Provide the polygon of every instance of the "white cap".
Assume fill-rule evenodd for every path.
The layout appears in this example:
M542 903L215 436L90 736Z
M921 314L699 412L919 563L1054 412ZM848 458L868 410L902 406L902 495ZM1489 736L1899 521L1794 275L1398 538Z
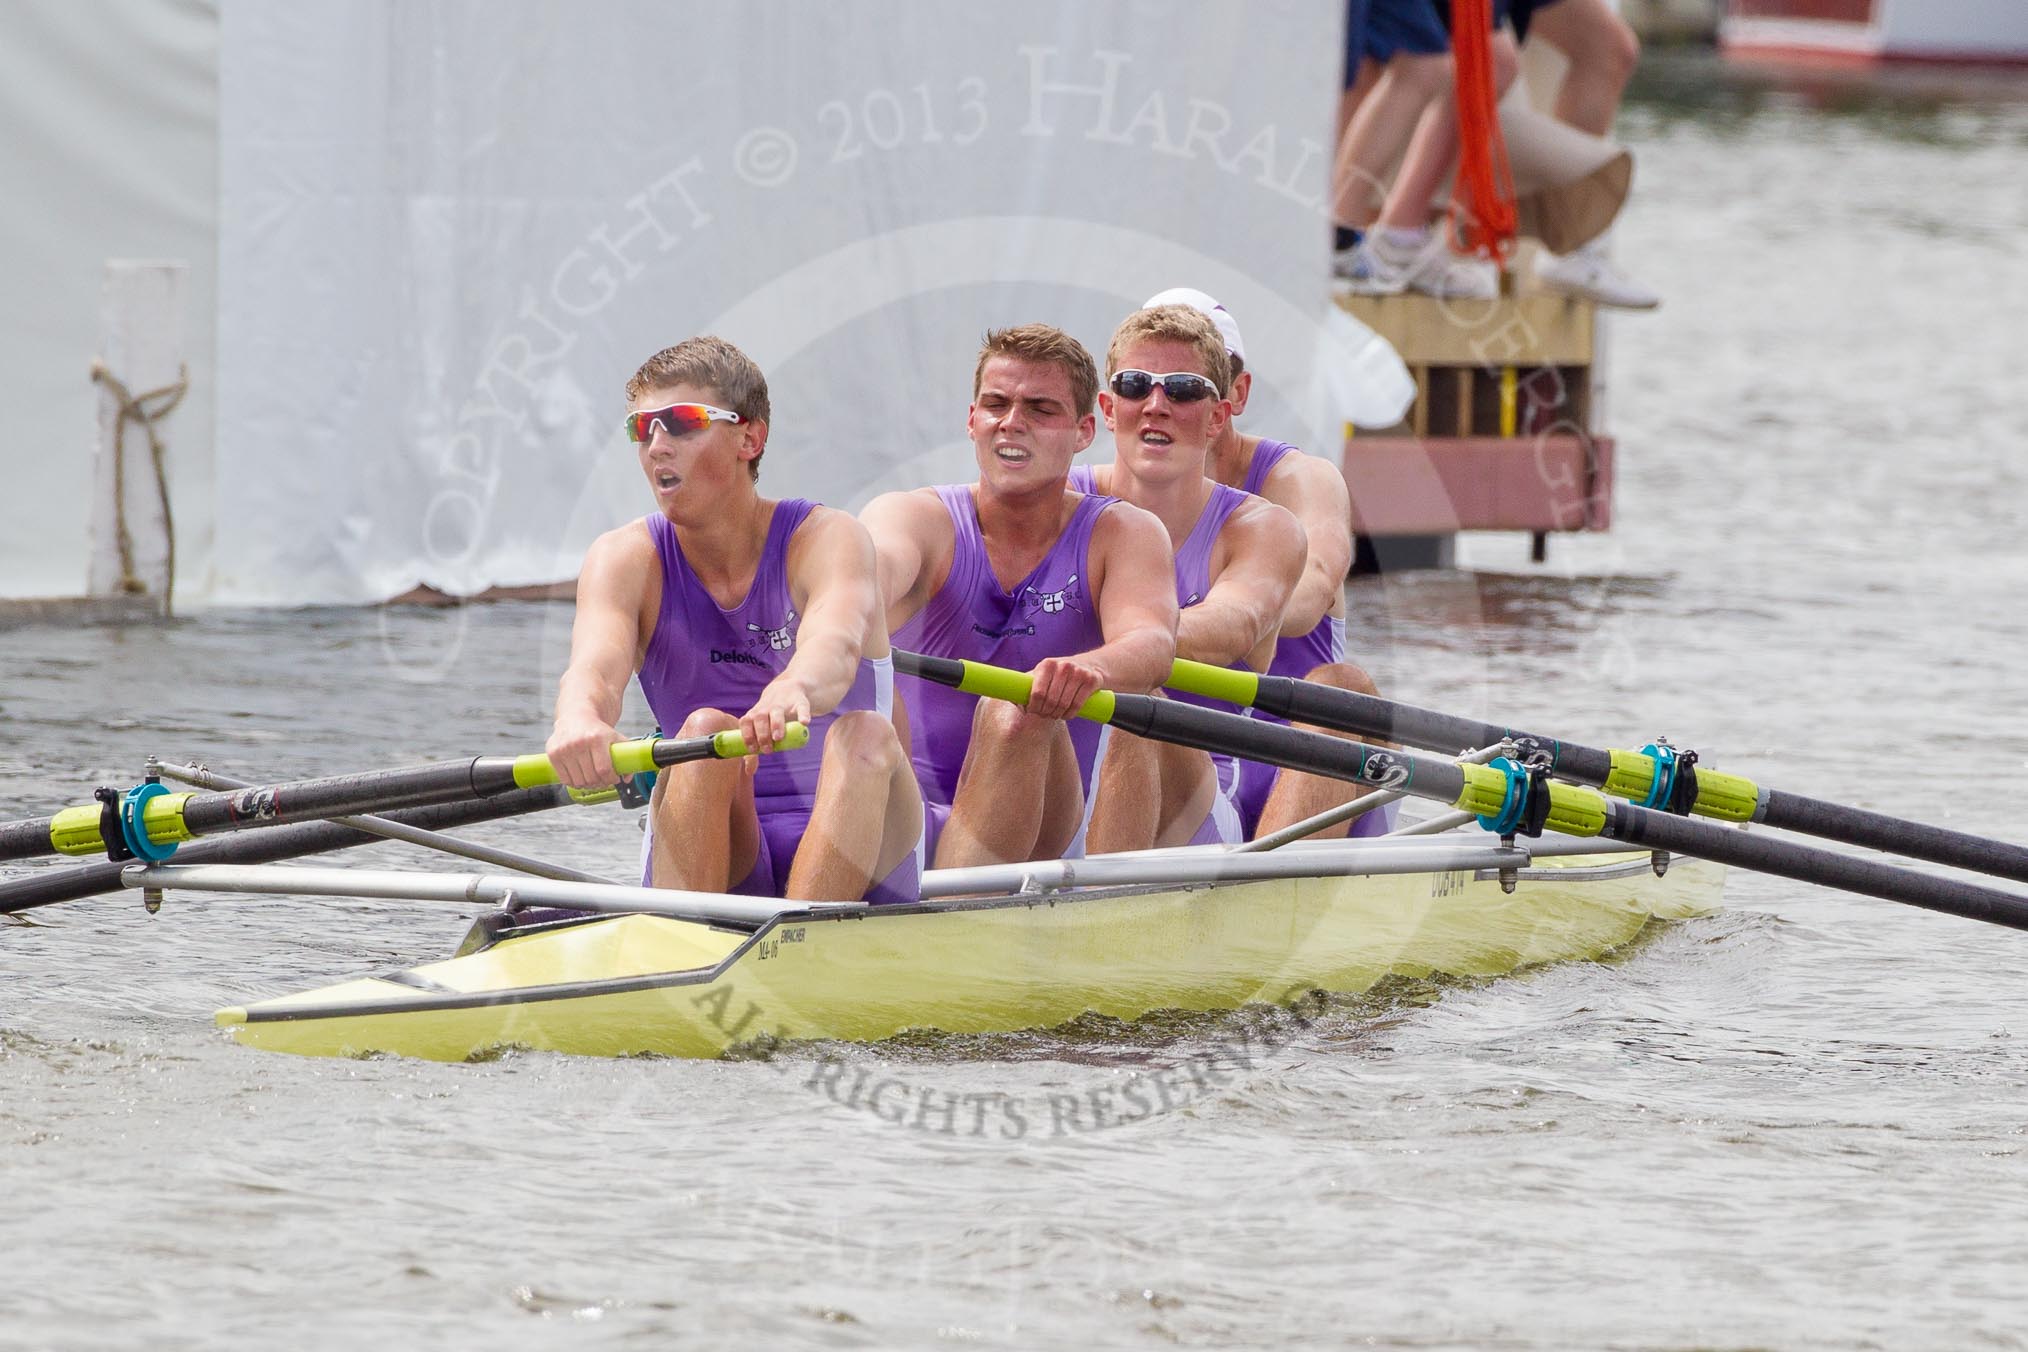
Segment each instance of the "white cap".
M1204 313L1212 322L1221 336L1230 355L1243 361L1245 356L1239 329L1234 319L1224 307L1207 293L1193 288L1179 287L1165 290L1148 299L1142 308L1175 305L1186 306Z

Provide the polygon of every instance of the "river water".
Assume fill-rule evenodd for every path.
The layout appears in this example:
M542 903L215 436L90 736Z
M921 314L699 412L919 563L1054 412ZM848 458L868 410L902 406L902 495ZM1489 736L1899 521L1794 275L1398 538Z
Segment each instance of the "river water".
M511 1055L478 1066L301 1060L233 1048L209 1024L212 1009L446 951L463 927L453 911L382 903L224 901L177 895L151 920L132 896L45 908L0 935L0 1347L803 1346L1574 1348L2014 1348L2027 1346L2028 935L1740 874L1720 914L1657 930L1616 958L1476 985L1403 985L1332 1011L1264 1061L1224 1065L1219 1090L1137 1126L1004 1142L901 1128L834 1101L809 1057L756 1065ZM2017 367L2028 296L2028 87L1997 81L1972 98L1895 85L1780 86L1679 57L1651 62L1623 130L1642 166L1620 256L1669 297L1661 313L1613 323L1613 422L1623 450L1615 532L1555 543L1539 568L1511 538L1467 542L1461 571L1353 583L1354 632L1385 690L1413 701L1615 746L1666 733L1723 766L1785 788L2023 841L2028 774L2028 552L2022 538L2028 388ZM46 811L97 782L130 781L148 750L258 779L526 748L540 741L568 622L561 606L462 611L211 614L158 629L36 627L0 632L0 817ZM1218 1049L1217 1024L853 1051L872 1070L924 1088L1045 1098ZM472 834L620 872L634 842L618 815L575 811Z

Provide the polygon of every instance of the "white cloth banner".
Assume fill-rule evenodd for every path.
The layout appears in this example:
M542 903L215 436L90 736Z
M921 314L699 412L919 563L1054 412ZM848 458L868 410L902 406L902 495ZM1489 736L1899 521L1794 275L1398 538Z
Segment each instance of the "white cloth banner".
M1330 133L1339 75L1341 6L1310 0L932 5L891 0L705 0L558 5L325 0L279 5L227 0L221 32L221 260L216 600L236 604L375 601L423 582L457 594L572 577L591 538L652 506L620 424L625 379L657 348L709 331L742 345L768 374L775 412L761 490L855 509L875 492L972 475L963 421L978 342L986 328L1042 320L1069 329L1099 357L1116 321L1151 293L1182 284L1212 292L1239 318L1258 385L1247 427L1336 451L1341 423L1306 426L1320 350L1342 351L1326 332ZM1112 457L1103 428L1092 457Z

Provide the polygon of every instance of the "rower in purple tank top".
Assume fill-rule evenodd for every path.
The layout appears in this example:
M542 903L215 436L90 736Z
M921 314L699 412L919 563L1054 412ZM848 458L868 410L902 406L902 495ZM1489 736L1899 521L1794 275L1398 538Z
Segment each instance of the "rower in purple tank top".
M890 628L904 650L1021 669L1035 679L1026 709L904 676L896 682L913 764L928 810L931 857L938 868L1071 857L1080 851L1103 728L1069 716L1098 688L1148 692L1167 676L1175 651L1176 606L1169 587L1170 550L1160 523L1130 506L1065 488L1072 459L1094 436L1095 363L1076 340L1046 325L1030 325L990 333L978 359L968 423L979 471L979 482L882 495L862 513L876 545Z
M657 513L644 518L662 569L661 604L637 676L659 727L683 727L698 710L751 708L786 669L795 653L801 626L786 566L791 541L815 505L792 497L775 503L753 580L745 596L734 607L721 607L686 560L674 524ZM892 658L862 658L849 689L830 712L809 719L807 745L759 757L752 776L751 793L759 829L758 856L751 872L730 889L738 895L784 896L790 868L816 805L826 734L842 714L865 710L891 721L894 680ZM920 858L913 852L864 898L878 902L917 900ZM652 830L644 856L644 885L652 885Z
M1116 457L1094 480L1120 499L1149 511L1161 521L1175 550L1174 580L1179 607L1177 653L1197 661L1261 671L1268 662L1290 590L1300 575L1303 559L1302 527L1285 509L1206 478L1207 455L1214 440L1230 423L1230 358L1219 335L1205 315L1185 306L1160 306L1131 314L1114 334L1108 355L1108 386L1099 404L1114 435ZM1108 744L1089 839L1094 853L1185 844L1235 843L1242 838L1234 796L1237 775L1232 761L1171 744L1116 733ZM1175 695L1226 712L1239 712L1232 705Z
M1369 674L1346 658L1344 582L1352 563L1351 506L1343 473L1335 463L1302 452L1290 444L1239 433L1236 420L1245 413L1253 378L1245 363L1244 346L1236 320L1212 297L1190 288L1179 288L1153 296L1148 304L1183 304L1198 310L1213 322L1224 343L1234 371L1229 395L1234 419L1213 442L1206 464L1208 477L1284 507L1302 523L1308 545L1303 573L1288 600L1269 673L1377 695ZM1365 790L1338 781L1241 761L1238 800L1249 839L1269 833L1344 803ZM1378 835L1394 828L1396 803L1355 818L1349 834ZM1342 834L1336 826L1318 835Z
M1116 499L1086 495L1075 500L1068 525L1040 561L1010 588L1000 585L982 535L971 485L945 485L933 489L947 513L953 537L952 557L945 581L918 612L894 630L894 644L907 651L975 660L1026 672L1048 658L1100 649L1105 640L1092 590L1091 536L1100 516ZM971 737L978 698L937 683L905 675L897 680L908 712L914 770L924 793L929 822L928 847L932 855L956 795ZM1104 726L1075 718L1066 724L1082 794L1087 797Z
M560 684L549 754L565 783L588 788L616 781L609 753L627 680L637 672L651 708L669 735L691 737L736 729L761 756L672 766L657 779L644 870L650 885L823 901L916 901L919 895L922 806L891 711L892 667L871 541L850 516L797 499L769 501L755 487L769 432L766 379L744 353L720 339L701 336L656 353L629 381L627 425L659 510L595 540L580 577L570 663ZM806 748L776 751L792 722L811 730Z

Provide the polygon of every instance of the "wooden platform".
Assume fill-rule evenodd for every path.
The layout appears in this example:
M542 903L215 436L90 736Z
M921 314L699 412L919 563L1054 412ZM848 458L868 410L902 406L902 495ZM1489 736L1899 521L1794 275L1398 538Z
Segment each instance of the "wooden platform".
M1594 307L1587 301L1545 292L1526 292L1492 301L1441 301L1415 294L1381 297L1341 295L1338 304L1393 344L1414 375L1418 396L1402 425L1378 431L1360 430L1345 440L1342 466L1352 496L1355 531L1384 545L1390 537L1448 537L1464 530L1524 531L1533 535L1538 558L1548 533L1606 530L1611 522L1614 445L1596 426L1592 384L1598 334Z

